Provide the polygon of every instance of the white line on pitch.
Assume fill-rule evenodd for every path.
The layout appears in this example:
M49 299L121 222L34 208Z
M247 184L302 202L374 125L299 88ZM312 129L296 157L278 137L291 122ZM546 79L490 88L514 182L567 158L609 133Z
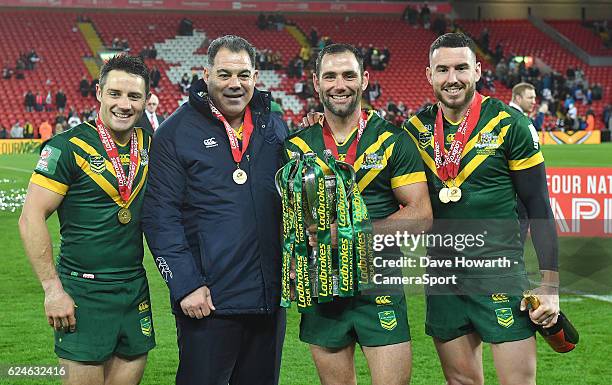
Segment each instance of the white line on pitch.
M6 166L0 166L1 169L5 169L15 171L27 173L32 173L32 170L25 169L12 167Z

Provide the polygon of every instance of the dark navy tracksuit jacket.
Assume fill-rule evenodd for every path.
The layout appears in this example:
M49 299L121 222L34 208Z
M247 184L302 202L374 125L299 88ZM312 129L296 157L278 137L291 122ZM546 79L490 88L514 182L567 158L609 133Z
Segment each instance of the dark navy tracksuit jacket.
M209 286L217 315L269 314L278 309L280 294L280 255L281 203L274 184L275 171L280 167L282 144L287 135L287 127L280 117L270 111L271 94L256 90L250 104L255 129L239 166L248 173L248 181L240 186L233 181L232 174L236 169L225 128L210 112L206 84L201 80L191 88L189 101L177 109L156 131L151 150L148 182L143 211L143 229L157 266L169 289L174 314L182 314L179 304L184 297L203 285Z

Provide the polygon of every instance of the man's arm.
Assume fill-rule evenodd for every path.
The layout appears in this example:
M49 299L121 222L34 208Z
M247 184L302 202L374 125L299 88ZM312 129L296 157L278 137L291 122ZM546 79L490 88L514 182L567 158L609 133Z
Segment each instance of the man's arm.
M527 210L530 223L532 238L538 259L541 276L541 285L534 292L539 295L541 306L536 310L530 310L530 317L535 323L550 327L556 323L559 307L558 241L555 222L550 204L546 180L546 175L544 162L533 167L517 171L510 171L514 186L520 199L524 204ZM521 308L526 309L526 303L521 303Z
M51 239L45 220L57 209L63 200L64 196L55 192L46 189L34 183L30 183L21 215L19 221L19 228L22 240L26 253L41 284L45 293L44 306L49 325L56 330L64 329L75 330L76 322L74 309L75 305L73 300L64 290L54 265Z
M173 304L178 304L186 316L199 319L210 314L210 310L215 310L205 279L196 265L185 235L181 208L184 202L187 176L176 151L173 134L168 126L158 128L152 144L149 167L149 177L145 194L142 224L148 245L155 259L156 264L168 286Z
M414 234L424 232L429 230L432 224L433 218L431 204L429 197L428 188L426 182L418 182L412 184L401 186L393 189L394 195L403 207L398 211L384 219L373 222L373 230L374 234L394 234L400 231Z

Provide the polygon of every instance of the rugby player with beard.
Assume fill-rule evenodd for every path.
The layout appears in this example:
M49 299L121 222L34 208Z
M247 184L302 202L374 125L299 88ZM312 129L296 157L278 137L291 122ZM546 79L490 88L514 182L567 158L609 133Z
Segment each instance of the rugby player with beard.
M368 84L369 74L363 68L363 56L353 47L346 44L334 44L326 47L319 53L313 78L314 86L324 106L324 120L296 133L285 142L287 159L294 154L316 153L319 163L325 162L325 150L330 150L335 157L352 165L356 173L356 181L372 221L374 234L393 234L397 231L416 233L428 230L431 222L431 210L422 162L416 148L406 133L381 118L373 111L361 111L361 97ZM354 357L356 342L360 345L370 368L372 385L403 385L409 383L411 371L411 348L405 296L401 289L393 295L372 295L362 292L352 297L334 297L333 302L315 303L312 312L303 313L300 326L300 340L308 343L322 384L356 384ZM337 224L333 223L331 231L332 245L334 249L333 267L337 270ZM403 255L398 247L385 250L386 258L399 259ZM310 246L317 246L315 227L310 229Z
M433 232L438 233L464 234L475 232L487 234L484 247L460 250L440 245L428 245L428 257L444 261L456 261L460 258L479 260L506 257L513 262L509 268L462 268L456 264L451 268L427 271L433 275L457 274L460 285L442 290L427 289L426 333L432 337L448 384L483 384L482 342L490 343L500 384L536 384L536 347L533 324L550 327L556 323L559 310L557 256L557 236L549 201L544 161L535 131L527 116L496 99L482 96L475 91L475 85L481 75L481 64L477 62L473 40L460 33L449 33L440 37L431 44L426 75L438 102L412 117L404 127L418 147L425 165L434 218ZM528 284L517 217L517 195L525 204L531 223L532 237L538 258L541 277L540 286L534 290L542 305L536 310L528 310L521 294Z

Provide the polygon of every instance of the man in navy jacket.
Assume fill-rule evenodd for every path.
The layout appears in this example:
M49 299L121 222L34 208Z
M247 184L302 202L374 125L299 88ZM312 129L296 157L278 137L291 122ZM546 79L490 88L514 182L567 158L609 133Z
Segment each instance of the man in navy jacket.
M171 302L177 325L180 362L176 379L176 384L277 384L285 323L284 311L280 309L280 249L281 207L274 183L274 175L280 164L282 144L287 134L287 127L280 117L270 111L271 94L255 90L258 73L254 66L255 48L243 38L229 35L213 40L208 49L209 62L203 78L191 87L189 101L174 112L156 131L151 151L143 228L158 269L169 287Z

